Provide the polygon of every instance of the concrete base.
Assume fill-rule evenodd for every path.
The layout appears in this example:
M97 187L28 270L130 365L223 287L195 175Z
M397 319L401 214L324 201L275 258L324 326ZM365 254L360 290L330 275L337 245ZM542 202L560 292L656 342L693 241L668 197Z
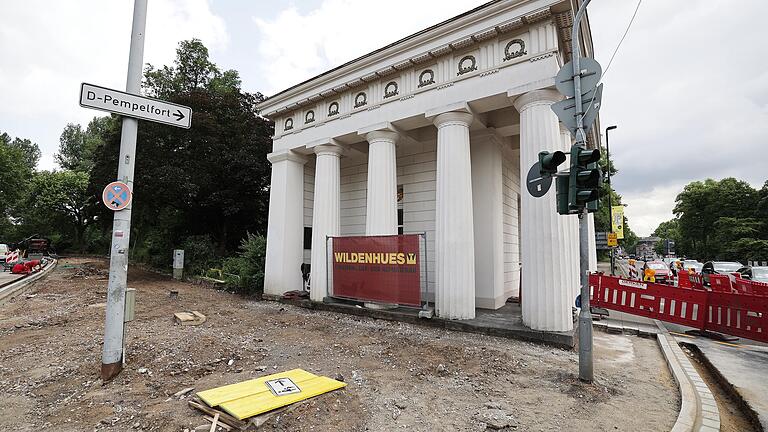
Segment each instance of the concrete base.
M399 308L391 310L377 310L358 307L359 303L342 301L328 298L325 302L321 303L308 300L289 300L276 296L265 296L263 298L310 309L335 312L386 320L405 322L413 324L488 335L544 344L563 349L571 349L576 345L578 328L567 332L549 332L533 330L522 325L522 313L519 305L510 303L497 310L476 309L476 318L465 320L449 320L436 317L429 319L419 318L420 310L413 308Z

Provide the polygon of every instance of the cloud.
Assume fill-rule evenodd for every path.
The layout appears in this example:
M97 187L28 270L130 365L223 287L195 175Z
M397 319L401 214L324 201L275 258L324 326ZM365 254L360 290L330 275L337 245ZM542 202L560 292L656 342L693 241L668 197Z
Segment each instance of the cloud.
M611 154L620 172L611 181L628 206L629 225L640 234L647 235L661 222L672 218L675 197L688 182L710 178L719 179L731 176L747 181L759 188L767 178L768 152L764 151L768 138L768 58L759 54L763 51L761 37L764 32L760 18L768 13L768 3L756 0L740 2L738 8L727 2L710 1L688 2L681 8L679 2L643 2L633 26L605 79L604 101L600 112L602 127L617 124L618 129L610 133ZM595 43L597 60L605 67L636 5L635 1L591 3L590 19Z
M384 2L370 0L325 0L315 9L301 13L297 7L290 7L282 11L273 19L252 18L261 35L258 49L262 64L261 72L267 87L263 91L269 95L301 82L327 70L393 42L418 31L478 6L478 2L474 0L445 0L438 3L431 1L391 0Z
M58 146L58 137L67 122L83 123L102 113L78 107L79 83L89 82L117 89L125 89L127 64L133 8L133 1L110 1L90 0L55 2L37 0L4 4L0 21L0 90L4 102L0 106L0 129L14 136L29 138L38 143L44 155L39 168L48 169L53 168L53 154ZM158 65L169 64L175 56L175 48L180 40L196 37L202 39L211 50L226 49L228 39L224 19L213 14L207 0L176 0L172 1L150 2L148 9L144 61Z

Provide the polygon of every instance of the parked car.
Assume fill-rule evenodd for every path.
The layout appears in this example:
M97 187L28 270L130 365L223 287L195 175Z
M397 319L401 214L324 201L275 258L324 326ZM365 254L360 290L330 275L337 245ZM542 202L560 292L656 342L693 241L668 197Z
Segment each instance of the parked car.
M739 271L744 265L738 262L716 261L709 261L704 264L701 271L705 285L710 285L710 275L715 274L723 274L727 275Z
M681 263L683 264L683 269L687 271L692 268L696 273L700 273L702 270L704 264L696 260L685 260Z
M768 266L745 266L738 270L742 277L756 281L768 283Z
M655 276L656 282L663 283L667 283L672 280L672 276L671 272L667 266L663 261L649 261L645 265L655 271Z

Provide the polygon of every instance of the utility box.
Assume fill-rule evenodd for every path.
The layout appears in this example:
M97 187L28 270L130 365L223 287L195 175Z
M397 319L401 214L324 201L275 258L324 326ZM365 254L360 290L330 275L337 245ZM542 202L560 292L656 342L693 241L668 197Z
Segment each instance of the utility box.
M125 296L124 322L129 322L135 319L135 315L136 293L136 289L132 288L127 288Z
M184 250L176 249L173 254L173 278L179 280L183 279L184 257Z

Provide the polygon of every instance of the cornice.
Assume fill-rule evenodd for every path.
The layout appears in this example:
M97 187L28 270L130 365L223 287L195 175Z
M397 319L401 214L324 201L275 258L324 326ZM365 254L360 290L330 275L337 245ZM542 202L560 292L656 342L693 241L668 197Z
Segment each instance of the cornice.
M365 74L344 84L318 90L312 88L331 86L333 81L345 76L354 76L357 71L361 71L385 59L391 58L399 52L406 51L415 47L426 44L440 34L447 33L480 22L489 16L501 13L511 7L521 7L536 0L494 0L471 11L410 36L287 89L269 98L257 106L267 118L292 111L321 99L344 93L349 90L399 71L464 49L477 43L540 21L552 18L551 5L543 7L478 31L474 31L469 35L463 35L450 42L394 62L390 65ZM313 96L281 107L282 102L308 91L312 90Z

